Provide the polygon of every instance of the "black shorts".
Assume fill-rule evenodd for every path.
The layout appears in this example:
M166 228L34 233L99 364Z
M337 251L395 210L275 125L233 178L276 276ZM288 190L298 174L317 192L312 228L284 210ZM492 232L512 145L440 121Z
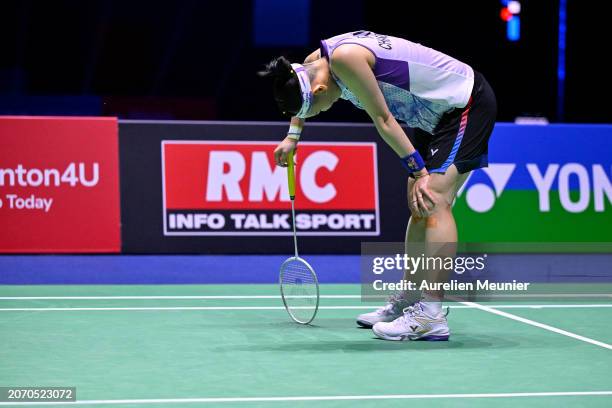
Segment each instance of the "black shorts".
M488 165L488 141L493 130L497 112L496 98L492 89L482 74L475 71L474 85L470 100L466 107L453 109L452 111L445 113L432 134L420 129L415 129L414 134L410 138L413 145L419 152L423 158L429 172L444 173L453 163L461 174Z

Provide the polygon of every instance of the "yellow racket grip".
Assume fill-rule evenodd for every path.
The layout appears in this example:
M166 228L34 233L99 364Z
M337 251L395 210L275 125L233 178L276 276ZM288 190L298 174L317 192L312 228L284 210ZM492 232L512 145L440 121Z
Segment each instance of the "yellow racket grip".
M293 150L289 153L287 161L288 165L287 171L288 175L288 183L290 199L293 200L295 197L295 182L294 159L294 150Z

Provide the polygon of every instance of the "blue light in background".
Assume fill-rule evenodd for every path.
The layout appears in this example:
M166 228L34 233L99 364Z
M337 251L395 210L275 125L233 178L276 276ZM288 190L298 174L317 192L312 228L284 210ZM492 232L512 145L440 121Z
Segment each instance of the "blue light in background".
M507 23L507 36L508 40L513 41L518 41L520 38L520 18L518 15L514 15Z
M559 0L559 16L558 39L558 54L557 77L558 81L557 88L557 121L563 121L564 113L564 99L565 77L565 61L566 39L566 12L567 0Z
M253 17L254 19L254 41L256 46L306 46L309 41L310 0L255 0Z

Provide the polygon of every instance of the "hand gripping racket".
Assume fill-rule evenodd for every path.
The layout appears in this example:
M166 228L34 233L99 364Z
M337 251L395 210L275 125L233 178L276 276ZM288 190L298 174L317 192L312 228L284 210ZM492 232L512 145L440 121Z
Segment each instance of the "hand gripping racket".
M297 238L295 222L295 208L294 204L295 196L295 179L294 162L293 158L294 152L292 151L288 156L288 179L289 193L291 201L293 232L295 255L285 260L281 266L279 280L282 299L285 307L292 320L300 324L308 324L313 321L317 313L319 304L319 289L318 280L314 270L311 265L298 255Z

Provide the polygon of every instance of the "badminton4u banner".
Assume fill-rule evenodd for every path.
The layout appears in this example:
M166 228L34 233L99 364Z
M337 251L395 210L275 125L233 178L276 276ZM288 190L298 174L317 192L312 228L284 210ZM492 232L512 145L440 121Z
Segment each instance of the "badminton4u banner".
M163 235L290 235L292 230L286 168L275 166L273 152L276 142L221 141L166 141L162 142ZM378 181L375 143L349 143L301 142L296 155L296 227L300 235L379 235Z
M118 144L118 128L116 118L25 117L0 117L0 232L0 252L120 252L120 222Z

